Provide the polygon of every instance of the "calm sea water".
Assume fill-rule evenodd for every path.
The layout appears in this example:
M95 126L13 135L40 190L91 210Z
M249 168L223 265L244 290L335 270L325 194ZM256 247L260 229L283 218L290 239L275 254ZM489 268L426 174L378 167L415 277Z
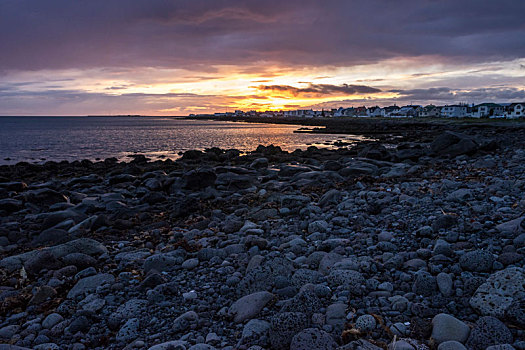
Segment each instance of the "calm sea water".
M330 147L326 144L336 140L352 141L360 138L354 136L299 134L292 132L300 127L293 125L260 124L248 123L207 121L194 121L170 118L94 117L0 117L0 164L11 164L22 161L35 162L88 159L93 160L114 157L125 160L128 155L140 153L153 159L162 158L177 159L179 152L194 149L203 150L210 147L235 148L244 151L254 150L259 145L279 145L285 150L305 149L309 146Z

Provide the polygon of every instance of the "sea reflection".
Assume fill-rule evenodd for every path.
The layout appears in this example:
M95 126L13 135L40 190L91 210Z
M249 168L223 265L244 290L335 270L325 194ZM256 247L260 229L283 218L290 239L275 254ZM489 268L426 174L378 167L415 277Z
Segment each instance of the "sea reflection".
M40 162L47 160L69 160L88 159L93 160L114 157L125 160L128 155L140 153L153 159L178 158L180 152L192 149L203 150L207 148L217 147L225 149L235 148L244 152L255 150L258 145L279 145L283 150L292 151L310 146L334 148L333 141L353 142L364 139L364 137L342 135L294 133L301 126L291 125L204 121L196 121L168 118L131 118L99 117L95 118L65 117L0 117L0 163L9 164L21 161Z

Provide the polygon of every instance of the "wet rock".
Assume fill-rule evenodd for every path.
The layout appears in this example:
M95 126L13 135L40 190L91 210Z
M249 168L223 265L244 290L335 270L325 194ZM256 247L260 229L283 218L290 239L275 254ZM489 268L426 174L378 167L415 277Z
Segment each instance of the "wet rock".
M450 315L446 314L438 314L433 318L432 323L432 339L438 344L449 341L457 341L463 343L467 340L470 333L470 328L463 322Z
M467 350L467 348L461 343L457 341L446 341L439 344L440 345L436 348L439 350Z
M335 286L341 286L346 289L349 289L352 294L360 295L362 292L361 286L364 286L365 280L362 274L356 271L350 270L332 270L328 276L327 279L330 285Z
M24 264L24 267L27 272L34 275L38 273L43 269L56 269L62 266L60 263L51 252L47 250L37 251L30 257L28 259Z
M17 200L10 198L6 198L4 199L0 199L0 211L4 211L8 213L10 213L18 211L23 208L23 202L19 200Z
M273 349L289 349L293 337L308 326L308 321L305 314L299 313L285 312L287 313L279 313L271 318L271 327L269 333L269 338Z
M177 340L172 340L174 341L169 341L159 344L153 346L148 349L149 350L184 350L188 347L188 343L187 341Z
M66 242L74 238L66 230L51 228L41 232L40 234L33 239L32 244L33 246L50 245L62 243Z
M269 302L274 298L274 295L270 293L265 291L261 291L243 297L236 301L229 309L229 314L234 317L234 321L239 323L244 321L250 319L254 318L265 306Z
M290 350L307 350L311 349L326 350L332 350L336 349L338 345L334 340L331 335L321 330L313 328L308 328L296 334L293 338L290 345Z
M267 335L271 326L269 322L261 320L255 319L251 319L244 327L242 333L242 339L246 341L250 339L259 339L262 337Z
M116 340L120 342L128 342L132 340L137 338L139 334L140 324L140 322L138 318L131 318L121 327L116 336Z
M171 270L175 266L181 264L180 260L168 254L156 254L147 258L144 262L144 270L146 273L153 269L159 272Z
M116 311L111 314L108 320L108 324L111 328L116 329L124 322L132 318L136 318L143 313L147 312L147 308L148 302L142 299L131 299L126 302L118 307Z
M56 325L57 324L63 321L64 319L60 314L56 313L52 313L47 316L42 323L42 327L46 329L50 329Z
M477 250L468 252L461 256L459 263L462 268L467 271L484 272L491 271L495 259L491 253L487 251L483 250Z
M491 345L505 344L512 343L513 338L511 333L507 326L496 318L489 316L484 316L477 321L475 326L471 331L466 344L467 348L480 349L485 349Z
M192 170L184 174L182 178L183 187L187 189L194 190L202 189L203 188L214 185L217 178L217 176L213 170L209 168L202 168L200 169Z
M86 294L96 291L97 287L101 286L105 284L110 284L115 281L115 277L110 274L97 274L97 275L86 277L78 281L72 289L71 289L67 295L68 298L73 299Z
M413 292L425 296L429 296L433 294L437 288L436 278L428 273L421 271L416 274L416 277L413 286Z
M306 314L307 316L311 316L313 313L318 312L322 305L321 301L313 291L303 290L298 293L291 299L285 302L282 308L281 307L281 312L298 312Z
M176 318L173 323L173 330L176 332L181 332L186 330L193 324L197 322L199 318L197 313L193 311L189 311L185 313Z
M471 137L467 135L460 133L449 131L445 131L434 140L431 145L431 149L433 153L444 156L453 157L464 154L470 154L476 151L479 147L478 143Z
M84 269L91 266L96 266L97 264L97 260L90 256L86 254L82 253L70 253L62 258L62 262L66 265L73 265L77 267L79 269Z
M56 290L49 286L45 285L38 288L29 302L30 305L39 305L51 298L55 297L57 294Z
M437 275L436 280L438 287L439 290L443 296L448 297L452 296L453 294L453 282L451 276L448 274L442 272Z

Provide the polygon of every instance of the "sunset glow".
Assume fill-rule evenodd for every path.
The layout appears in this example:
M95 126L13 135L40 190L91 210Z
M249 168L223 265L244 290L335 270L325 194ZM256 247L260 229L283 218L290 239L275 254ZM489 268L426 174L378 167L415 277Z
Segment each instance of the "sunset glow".
M89 4L63 6L63 1L53 1L45 6L31 1L3 2L0 7L4 35L0 42L3 54L0 60L0 113L6 115L66 115L111 114L184 115L191 113L210 113L236 110L281 110L301 108L330 108L339 106L380 105L411 103L498 102L525 99L525 66L522 23L517 23L511 15L524 7L523 2L503 1L491 12L493 2L453 1L434 2L402 0L405 5L380 14L370 22L355 20L340 27L341 10L367 16L386 2L379 0L369 1L330 1L322 5L314 1L261 4L254 2L225 1L210 7L197 6L199 2L174 1L170 5L154 0L146 10L139 2L123 3L122 10L95 0ZM482 36L471 26L478 26L457 13L469 9L485 24L486 35ZM113 33L109 35L90 26L91 20L82 13L88 11L105 14L97 25ZM397 14L400 23L394 33L383 33L381 23L390 23ZM68 21L59 16L67 14L77 20L77 26L65 30ZM141 31L156 32L155 36L146 38ZM14 18L18 21L16 27L5 28ZM487 16L497 16L489 23L483 19ZM395 43L388 38L395 35ZM23 47L17 44L25 39Z

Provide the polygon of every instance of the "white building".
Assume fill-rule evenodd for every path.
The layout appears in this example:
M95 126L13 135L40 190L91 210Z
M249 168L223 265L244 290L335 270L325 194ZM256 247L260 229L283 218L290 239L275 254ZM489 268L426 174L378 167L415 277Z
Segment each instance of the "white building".
M433 105L429 105L419 110L421 111L418 112L418 117L429 118L435 118L440 117L440 109L437 107Z
M373 107L369 108L367 112L369 117L385 117L385 111L384 109L377 106L375 107Z
M513 103L508 106L505 115L508 118L514 119L517 118L521 118L525 117L525 102L521 102L523 103Z
M454 118L459 118L466 117L467 115L467 106L465 105L451 105L449 106L445 106L441 108L441 115L445 117Z
M471 116L474 118L483 118L495 116L495 117L499 116L503 116L505 111L505 108L501 105L493 103L483 103L473 107L472 110Z

